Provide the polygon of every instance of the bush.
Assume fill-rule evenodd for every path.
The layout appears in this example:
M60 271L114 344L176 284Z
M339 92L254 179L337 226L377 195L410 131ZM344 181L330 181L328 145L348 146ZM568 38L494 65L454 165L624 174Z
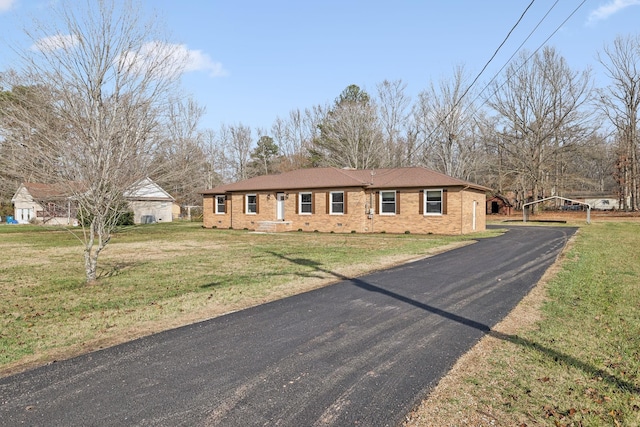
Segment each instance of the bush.
M8 216L13 216L14 214L14 209L11 203L4 203L0 202L0 216L4 219Z
M134 213L129 208L127 202L123 202L119 205L118 216L116 226L120 227L125 226L129 226L134 225ZM93 216L85 212L85 214L81 216L82 212L79 209L77 216L78 224L86 227L90 225L93 218Z

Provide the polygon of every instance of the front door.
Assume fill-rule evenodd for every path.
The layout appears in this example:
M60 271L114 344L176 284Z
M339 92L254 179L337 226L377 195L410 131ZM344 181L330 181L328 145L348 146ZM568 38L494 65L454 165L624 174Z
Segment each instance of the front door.
M276 212L277 216L277 220L282 221L284 220L285 216L285 193L277 193L276 196L277 205Z
M16 220L21 223L27 223L32 219L33 215L33 211L32 209L24 208L20 208L16 210L17 215Z

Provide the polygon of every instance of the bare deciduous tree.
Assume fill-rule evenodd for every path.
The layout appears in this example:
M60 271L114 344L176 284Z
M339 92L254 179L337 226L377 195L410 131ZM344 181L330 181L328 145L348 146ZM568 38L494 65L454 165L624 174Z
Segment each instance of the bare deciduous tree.
M228 158L220 139L216 135L211 129L203 131L203 148L205 159L205 188L209 189L226 182L230 182L232 174Z
M590 121L590 112L585 108L589 98L591 82L588 71L578 73L571 70L564 59L552 48L545 48L543 52L530 56L525 51L519 59L508 67L505 84L494 86L493 96L486 102L497 114L496 142L500 144L500 150L505 161L503 165L514 179L513 183L523 198L530 194L534 199L549 195L563 195L564 187L563 180L567 158L585 141L592 131Z
M472 116L474 112L466 94L464 71L462 67L457 67L452 80L442 80L437 87L432 83L429 90L421 92L415 110L415 118L420 134L419 141L424 150L424 163L429 167L451 176L463 179L468 179L473 169L473 163L476 158L475 146L477 142L475 124Z
M379 103L379 114L383 135L383 155L381 161L382 165L386 167L400 167L410 165L410 160L407 154L412 148L409 144L413 141L410 136L411 118L411 110L410 108L411 98L405 94L406 84L401 80L391 81L385 80L377 86L377 92Z
M598 58L611 80L611 84L606 88L599 91L600 97L600 104L606 116L615 129L619 143L617 166L617 178L620 186L621 200L625 210L637 210L640 206L640 166L638 162L638 152L640 145L640 140L638 130L640 106L640 36L617 37L612 46L604 48L604 54L599 54Z
M206 186L206 159L204 153L204 137L203 132L199 130L198 125L205 111L203 107L199 106L193 99L188 98L183 101L176 99L169 106L167 110L167 124L164 137L156 159L158 168L161 172L157 182L172 194L181 205L196 205L201 203L201 196L198 191Z
M100 0L69 4L62 2L51 12L57 16L51 22L56 24L38 23L26 32L33 44L29 49L20 50L25 67L18 71L22 86L35 88L47 97L50 117L36 117L26 108L17 108L10 112L13 122L24 124L24 129L34 135L33 139L24 141L24 147L32 160L30 177L39 181L64 186L67 193L78 205L82 231L74 233L84 246L84 262L87 282L96 281L99 255L108 243L123 211L123 193L134 190L137 183L154 173L154 159L168 102L174 90L185 59L176 45L168 43L159 33L156 22L141 22L140 6L131 2ZM60 125L53 129L48 128L52 120Z
M362 91L355 85L351 85L344 90L336 100L335 105L328 113L320 126L321 132L320 137L315 140L315 148L319 163L330 166L363 169L379 167L382 142L382 135L375 105L366 92Z
M251 128L241 124L235 125L222 125L219 136L220 140L219 144L224 150L232 171L232 180L237 181L247 179L249 176L248 166L250 161L251 150L253 145Z
M279 171L284 172L309 166L309 153L312 148L314 140L320 135L319 126L326 114L326 108L321 106L318 106L302 111L298 109L291 111L286 119L277 118L271 129L272 137L275 144L279 147L282 158L279 165Z

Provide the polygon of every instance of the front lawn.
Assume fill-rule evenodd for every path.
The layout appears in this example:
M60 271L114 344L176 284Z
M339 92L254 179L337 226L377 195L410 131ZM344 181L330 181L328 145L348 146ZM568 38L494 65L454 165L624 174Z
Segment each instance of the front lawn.
M449 237L381 234L377 235L304 233L260 234L243 231L202 229L198 223L178 222L125 228L114 236L99 259L99 284L89 286L84 283L82 247L72 233L60 227L24 226L0 226L0 335L0 372L5 374L56 359L64 358L152 333L319 287L343 277L355 276L405 260L431 253L444 245L460 243L483 236ZM484 236L497 234L488 231Z

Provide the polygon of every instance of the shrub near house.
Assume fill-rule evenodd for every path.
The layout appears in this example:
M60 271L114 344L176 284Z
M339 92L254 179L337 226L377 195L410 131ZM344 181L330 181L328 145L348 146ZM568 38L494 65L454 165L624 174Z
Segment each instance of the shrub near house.
M203 191L204 226L208 228L228 228L273 231L301 231L376 233L409 233L462 234L485 230L486 187L461 180L424 168L413 167L392 169L362 170L327 168L302 169L277 175L261 176Z

